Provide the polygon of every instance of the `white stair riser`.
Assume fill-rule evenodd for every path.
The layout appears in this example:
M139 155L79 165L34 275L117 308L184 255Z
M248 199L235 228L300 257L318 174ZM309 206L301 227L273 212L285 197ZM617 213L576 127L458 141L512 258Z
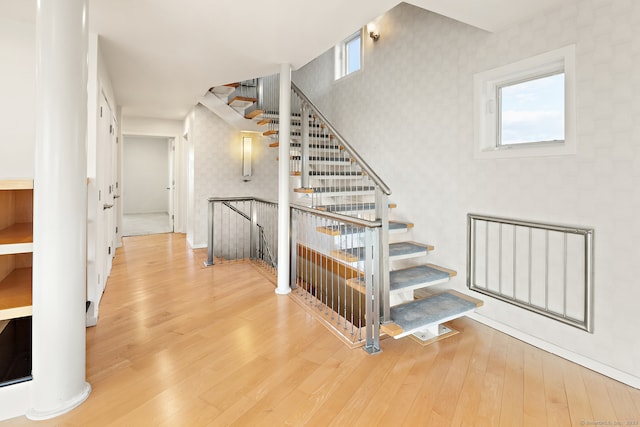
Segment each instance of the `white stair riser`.
M414 291L420 289L426 288L432 286L441 284L449 282L449 278L445 278L443 279L430 281L413 285L409 287L404 288L400 290L396 290L390 291L390 306L393 306L412 301L414 300Z
M467 315L473 313L476 309L470 309L470 310L460 313L439 319L438 322L422 326L420 329L404 331L400 334L394 336L395 339L399 339L415 333L418 331L422 331L424 330L428 331L432 327L440 325L447 322Z
M416 252L417 253L406 254L394 256L389 255L389 260L393 262L403 260L421 257L426 256L428 255L428 251L425 249L424 251Z

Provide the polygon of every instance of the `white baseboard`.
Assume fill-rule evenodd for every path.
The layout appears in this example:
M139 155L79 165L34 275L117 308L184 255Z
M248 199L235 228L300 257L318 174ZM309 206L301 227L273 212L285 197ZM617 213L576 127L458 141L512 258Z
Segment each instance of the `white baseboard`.
M0 387L0 421L20 416L25 415L28 409L30 401L31 381L28 381L8 386Z
M509 326L476 313L471 313L468 317L490 327L534 346L604 375L635 388L640 390L640 378L602 363L570 351L538 338L529 335L523 332Z

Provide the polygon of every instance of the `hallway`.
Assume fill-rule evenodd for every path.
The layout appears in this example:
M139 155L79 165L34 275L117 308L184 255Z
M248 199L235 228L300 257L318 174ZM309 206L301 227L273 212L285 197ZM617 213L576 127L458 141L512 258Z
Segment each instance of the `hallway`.
M123 236L136 236L154 234L169 233L173 232L169 214L165 212L161 212L157 213L129 214L123 214L122 221L123 219Z

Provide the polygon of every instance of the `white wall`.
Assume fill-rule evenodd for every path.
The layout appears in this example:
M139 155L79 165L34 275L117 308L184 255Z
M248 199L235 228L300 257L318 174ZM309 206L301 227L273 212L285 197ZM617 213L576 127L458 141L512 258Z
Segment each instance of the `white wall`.
M253 150L253 178L247 182L243 182L241 166L241 133L201 105L197 105L188 117L186 128L189 130L190 173L192 177L192 187L189 191L189 224L186 238L193 247L207 247L207 234L208 198L214 197L253 196L277 201L278 176L277 171L277 149L269 149L267 140L254 133Z
M183 139L184 131L184 121L174 120L128 116L124 115L122 125L122 134L140 136L170 137L174 138L175 149L174 154L174 177L175 183L174 200L174 232L186 233L188 177L187 178L188 166L188 150L187 141Z
M156 137L131 136L125 135L123 139L123 209L125 214L140 213L169 212L168 190L169 178L168 138Z
M106 164L104 153L99 154L99 146L112 137L108 133L108 125L111 121L106 108L103 112L104 118L100 117L100 107L105 98L114 119L113 123L119 134L117 103L106 64L102 56L100 45L100 36L90 32L88 45L87 120L87 175L88 179L87 240L87 300L93 302L87 313L87 323L90 327L97 322L102 291L110 273L111 262L104 258L115 255L112 250L110 256L106 249L112 241L116 247L120 247L121 221L121 203L106 190L111 186L119 186L119 177L113 175L106 183L105 172L111 170L114 162L119 163L119 159L108 156L112 163ZM106 202L115 204L115 224L111 224L103 207ZM115 195L120 189L112 189ZM114 233L117 227L119 233Z
M35 100L36 96L35 79L35 26L31 24L19 23L0 19L0 57L3 61L0 70L0 179L21 178L34 178L35 120Z
M399 5L382 18L382 35L377 43L365 39L364 70L339 82L332 82L333 56L332 50L293 74L295 80L394 191L391 199L399 204L395 216L415 222L413 238L437 246L431 261L456 269L459 273L451 285L466 291L466 214L470 212L557 223L595 227L595 332L590 334L481 295L486 305L478 310L485 320L514 328L518 333L572 354L586 363L636 385L640 384L640 340L632 338L640 293L635 266L640 238L640 193L637 189L640 176L640 2L612 0L570 1L561 9L492 34L406 4ZM473 74L573 43L577 45L577 154L572 156L513 159L478 160L473 157Z

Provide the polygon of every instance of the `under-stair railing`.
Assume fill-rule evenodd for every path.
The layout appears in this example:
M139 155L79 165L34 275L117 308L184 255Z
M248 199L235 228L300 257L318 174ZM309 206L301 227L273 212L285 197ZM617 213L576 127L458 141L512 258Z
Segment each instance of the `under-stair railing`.
M277 253L277 203L252 197L232 197L230 198L209 198L208 231L208 251L206 265L212 265L222 262L245 260L249 259L258 261L271 270L277 269L277 258L273 255Z
M350 345L364 345L364 349L372 354L380 351L379 339L381 283L378 266L380 262L380 236L383 224L379 221L367 221L296 205L291 205L291 284L292 292L317 313L341 337Z
M594 229L586 227L576 227L473 214L468 214L468 253L467 284L470 289L589 332L593 331L593 287Z

